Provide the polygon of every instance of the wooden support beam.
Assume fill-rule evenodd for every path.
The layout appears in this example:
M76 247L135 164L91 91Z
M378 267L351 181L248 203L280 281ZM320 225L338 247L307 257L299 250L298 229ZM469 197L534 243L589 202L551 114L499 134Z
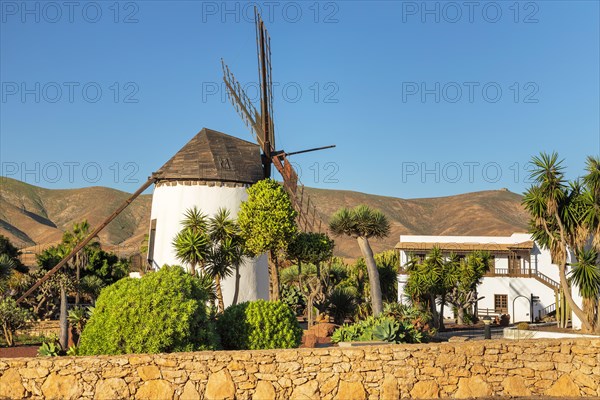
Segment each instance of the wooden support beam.
M94 238L130 204L142 193L155 182L155 178L150 177L140 188L121 204L117 210L107 218L66 256L54 267L50 270L17 300L17 304L21 302L35 291L40 285L46 281L58 271Z

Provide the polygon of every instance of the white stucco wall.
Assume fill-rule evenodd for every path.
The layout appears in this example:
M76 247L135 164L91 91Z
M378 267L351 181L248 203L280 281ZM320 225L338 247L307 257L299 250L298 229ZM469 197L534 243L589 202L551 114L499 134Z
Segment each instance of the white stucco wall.
M554 291L533 278L497 277L484 277L482 282L477 288L479 296L486 296L478 302L479 309L494 309L494 295L507 295L508 305L508 313L511 317L511 322L530 321L530 317L529 300L532 294L539 297L539 302L534 304L533 320L538 316L539 311L552 304L555 303L555 298Z
M530 315L529 301L531 294L539 297L539 302L534 304L534 319L538 316L538 312L555 302L554 291L533 278L495 277L484 277L482 282L477 288L479 297L485 297L479 301L478 305L480 312L484 309L492 309L491 313L495 315L493 311L495 306L494 301L494 294L507 295L508 305L508 313L511 317L511 322L530 321ZM398 274L398 302L406 302L404 291L407 275ZM447 305L444 309L444 318L454 318L451 306Z
M211 217L222 207L229 209L232 218L236 218L242 201L247 200L247 193L245 187L222 187L202 185L187 185L179 184L175 186L161 186L155 187L152 200L151 220L156 220L156 230L153 256L155 269L165 264L183 264L176 259L172 244L172 240L181 229L180 221L184 218L184 213L189 209L195 206ZM268 299L269 287L268 267L266 254L254 259L247 259L240 267L240 289L238 302L260 299ZM221 281L225 307L231 304L233 297L236 279L232 276Z

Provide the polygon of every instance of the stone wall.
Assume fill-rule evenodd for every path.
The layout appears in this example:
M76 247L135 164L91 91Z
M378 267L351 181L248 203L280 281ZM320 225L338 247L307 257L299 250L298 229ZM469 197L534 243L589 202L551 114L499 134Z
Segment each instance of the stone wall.
M54 335L58 336L60 332L59 320L48 320L46 321L35 321L26 329L16 331L16 335L41 336L49 336Z
M258 351L179 353L157 355L0 359L0 397L19 398L23 397L72 399L79 398L113 399L118 398L159 399L227 399L289 399L358 399L435 398L442 397L461 398L494 396L589 397L600 396L600 339L575 339L510 341L504 340L418 345L395 345L346 348L331 348Z

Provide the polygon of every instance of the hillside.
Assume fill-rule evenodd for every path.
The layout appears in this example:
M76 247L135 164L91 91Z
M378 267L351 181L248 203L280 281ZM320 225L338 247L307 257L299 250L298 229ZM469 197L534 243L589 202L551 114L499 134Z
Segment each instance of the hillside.
M363 203L380 209L389 217L392 227L389 238L372 243L375 251L390 249L397 243L400 234L445 235L509 235L514 232L526 232L528 216L520 205L521 196L505 190L476 192L446 197L414 199L393 198L348 191L316 189L308 189L311 196L319 206L319 211L325 221L341 206L351 207ZM60 241L63 231L71 228L74 223L87 219L93 227L98 225L130 195L111 188L97 187L63 190L53 190L38 187L5 177L0 177L0 234L7 236L19 247L34 251ZM151 203L151 195L142 195L134 202L100 234L100 240L103 245L118 251L122 255L137 253L141 241L148 228ZM347 238L336 238L336 255L353 258L361 255L354 240Z
M16 246L36 252L40 249L60 241L64 231L72 228L73 224L87 219L92 227L97 226L117 208L131 194L105 187L94 187L64 190L54 190L37 187L12 179L0 177L0 234L7 236ZM136 252L143 237L147 230L151 204L151 195L142 195L99 234L100 242L107 247L119 246L119 251L126 255Z

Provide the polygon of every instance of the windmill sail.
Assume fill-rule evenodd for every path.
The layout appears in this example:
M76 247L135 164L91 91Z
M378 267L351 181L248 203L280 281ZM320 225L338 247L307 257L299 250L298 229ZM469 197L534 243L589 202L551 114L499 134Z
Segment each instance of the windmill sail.
M69 253L57 264L43 276L29 289L19 298L17 300L17 304L23 301L30 295L41 285L66 265L66 263L70 260L104 229L109 223L119 216L122 211L126 208L140 195L156 181L151 176L142 186L127 199L109 216Z
M250 129L257 142L261 146L264 177L267 178L271 176L271 165L272 163L283 178L283 186L288 193L294 207L298 214L297 221L301 230L306 231L321 232L323 225L315 204L304 190L304 185L299 186L300 181L296 172L288 160L284 151L275 152L275 128L273 120L273 92L270 37L263 21L255 6L256 37L258 61L258 68L260 80L260 114L226 64L222 60L223 78L230 101L244 122Z
M272 74L270 36L256 7L254 9L255 13L257 48L259 75L261 78L261 114L265 140L270 143L272 150L275 150L274 124L273 119L273 91Z
M243 121L250 130L262 149L264 145L263 136L263 131L262 127L259 123L261 116L233 74L223 60L221 60L223 72L223 80L225 84L228 96L233 106Z
M283 179L283 185L289 196L294 208L297 213L297 222L300 229L305 232L322 232L324 225L317 210L316 204L311 199L307 192L305 193L303 184L299 185L299 179L294 169L287 159L285 153L273 157L273 164L281 175Z

